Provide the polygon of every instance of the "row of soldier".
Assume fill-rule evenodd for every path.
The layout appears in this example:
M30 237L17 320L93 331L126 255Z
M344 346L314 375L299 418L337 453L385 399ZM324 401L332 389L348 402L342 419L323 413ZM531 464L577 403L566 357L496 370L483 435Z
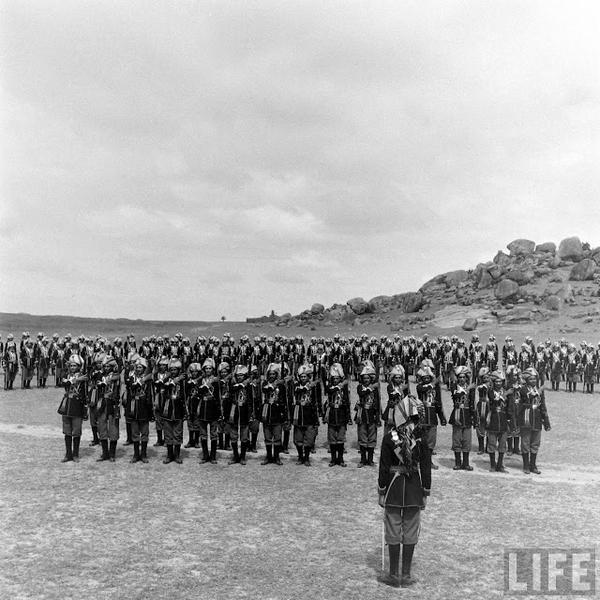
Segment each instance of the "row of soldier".
M407 373L399 363L390 370L384 395L374 364L368 359L362 362L356 389L357 398L352 411L348 378L341 363L332 363L323 382L309 363L299 364L294 375L286 361L270 363L262 375L257 365L231 364L224 360L217 366L210 356L202 363L192 362L185 368L179 358L163 356L154 362L134 351L121 365L112 354L99 351L87 362L73 351L69 356L68 373L62 382L66 389L58 412L62 414L66 448L65 461L77 459L82 420L89 415L95 444L103 445L100 460L114 461L122 408L125 416L128 443L134 444L133 462L147 462L150 422L156 422L157 446L166 445L167 453L164 462L182 462L180 451L183 441L183 424L187 421L188 441L185 447L202 447L202 463L217 462L217 448L232 449L231 463L246 464L246 453L255 451L261 423L267 455L262 464L281 464L280 453L287 452L291 434L298 453L298 463L310 466L320 423L327 424L327 439L331 457L330 466L345 466L344 458L347 427L355 422L361 457L359 467L372 464L379 426L393 427L391 420L395 408L407 402L417 403L427 445L432 455L436 446L437 426L447 424L442 403L441 379L436 376L432 359L424 358L417 367L415 395L411 394ZM468 366L457 365L451 385L452 410L448 422L453 427L452 440L456 470L472 470L469 460L472 429L478 430L479 454L488 451L493 470L504 472L503 457L507 450L522 453L524 470L538 472L535 460L539 446L542 427L550 429L543 389L538 388L540 374L531 366L521 373L517 367L509 368L506 374L482 366L472 384Z
M40 332L35 340L25 331L18 345L11 333L5 343L0 342L5 389L12 389L20 367L22 388L30 388L34 376L38 387L45 387L49 377L53 376L55 385L59 386L71 353L79 355L88 367L97 353L110 354L121 368L135 353L153 364L163 358L177 358L185 371L192 363L202 363L210 357L217 365L225 361L232 367L237 364L256 368L263 377L267 366L274 363L287 364L294 375L300 365L307 364L312 368L311 377L326 381L328 369L335 363L341 364L347 376L357 379L362 364L368 360L374 365L378 379L387 381L394 366L401 365L406 373L413 374L423 359L431 359L435 376L440 378L450 388L454 381L456 366L468 366L472 380L477 380L480 369L486 366L490 371L535 368L543 385L548 379L553 390L558 390L562 381L568 391L576 391L578 382L584 383L586 393L593 393L595 383L600 382L600 342L597 348L583 341L579 348L563 339L553 342L549 340L536 345L529 335L519 348L508 335L501 349L492 334L484 346L475 333L469 344L456 336L431 339L426 333L422 338L393 336L369 337L365 335L345 338L337 334L332 338L312 337L306 345L301 335L289 339L279 334L273 337L257 336L252 340L244 334L238 343L227 333L220 341L215 335L208 338L199 335L194 343L179 333L174 336L153 336L143 338L140 345L131 334L124 341L118 337L111 342L100 336L93 339L82 335L74 339L69 333L62 338L56 333L50 339Z

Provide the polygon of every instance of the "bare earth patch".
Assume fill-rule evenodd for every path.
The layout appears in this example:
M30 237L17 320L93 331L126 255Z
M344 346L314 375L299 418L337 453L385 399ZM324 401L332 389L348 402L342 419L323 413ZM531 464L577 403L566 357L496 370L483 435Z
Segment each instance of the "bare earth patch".
M92 434L85 425L80 464L61 464L63 449L60 420L56 412L60 390L0 392L1 527L2 531L0 589L2 597L15 599L114 598L344 598L503 598L503 547L583 547L597 544L600 518L596 500L600 497L600 448L598 437L600 396L546 392L553 431L544 434L538 462L542 475L523 475L519 456L507 458L508 475L489 473L487 458L472 454L473 473L451 471L450 428L439 428L437 462L441 468L433 473L433 494L423 517L423 530L415 555L414 571L420 583L404 592L383 587L376 580L380 568L381 512L376 500L377 468L358 469L354 430L347 456L348 469L328 468L324 426L320 430L313 468L295 465L293 452L282 467L258 465L262 454L251 455L247 467L225 465L228 453L220 452L218 466L198 464L198 450L183 451L184 465L162 465L163 449L149 449L150 464L129 464L131 448L118 447L116 464L95 462L100 450L86 446Z

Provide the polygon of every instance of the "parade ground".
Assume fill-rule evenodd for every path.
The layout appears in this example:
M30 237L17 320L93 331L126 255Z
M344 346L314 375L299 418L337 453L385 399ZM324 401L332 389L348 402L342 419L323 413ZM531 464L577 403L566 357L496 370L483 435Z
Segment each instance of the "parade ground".
M124 447L124 422L115 463L97 461L101 449L88 446L92 433L85 422L80 463L60 463L64 450L60 416L56 412L63 390L50 388L0 392L0 460L3 545L0 589L4 598L20 599L115 598L142 599L175 598L258 598L262 599L341 598L499 598L504 597L504 548L589 548L598 542L600 519L597 502L600 495L599 395L545 391L552 430L543 433L538 462L541 475L523 475L520 455L506 458L507 474L490 473L487 455L477 456L475 443L471 456L472 472L452 470L451 427L439 427L431 498L422 516L422 529L412 568L419 582L409 590L390 589L377 582L381 567L381 510L377 503L377 466L359 469L355 427L350 427L346 468L329 468L324 426L320 430L312 467L297 466L292 446L282 466L259 464L265 448L260 443L258 454L250 454L247 466L227 465L230 452L219 451L217 465L199 465L200 450L182 450L183 465L161 463L166 449L152 447L155 437L152 425L148 464L129 464L133 447ZM444 389L444 408L448 414L449 396Z

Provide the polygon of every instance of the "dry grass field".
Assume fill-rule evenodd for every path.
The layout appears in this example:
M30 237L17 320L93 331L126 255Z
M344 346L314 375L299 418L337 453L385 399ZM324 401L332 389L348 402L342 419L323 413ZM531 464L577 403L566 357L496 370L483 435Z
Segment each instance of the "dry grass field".
M219 465L199 465L199 450L183 451L184 464L162 465L163 448L149 448L149 464L130 464L131 447L118 446L117 463L95 463L100 449L87 446L92 434L85 424L80 464L60 462L63 452L60 418L56 413L61 390L52 389L0 392L0 451L2 523L0 594L3 598L67 599L100 598L154 599L165 598L338 598L352 599L405 597L430 599L503 597L503 547L582 547L597 544L600 530L600 452L599 435L600 396L546 392L553 430L544 434L538 462L542 475L523 475L520 457L507 458L508 475L489 473L487 459L472 453L473 473L451 471L450 428L440 428L432 497L424 514L421 538L415 554L414 573L420 582L410 590L394 590L377 583L381 557L381 510L376 503L377 468L357 469L356 436L352 430L347 469L329 468L322 427L313 468L296 465L293 453L284 458L284 466L259 466L260 454L251 454L247 466L225 464L229 453L219 452Z

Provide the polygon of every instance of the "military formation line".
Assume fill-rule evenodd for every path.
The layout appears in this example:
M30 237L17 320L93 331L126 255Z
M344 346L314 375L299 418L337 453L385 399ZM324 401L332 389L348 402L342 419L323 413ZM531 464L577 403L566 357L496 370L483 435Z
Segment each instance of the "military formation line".
M184 427L187 423L187 448L201 448L201 463L216 463L218 449L231 451L230 463L246 464L247 454L256 452L259 431L262 426L266 455L261 464L282 464L280 453L289 453L290 439L296 447L299 464L310 466L320 423L326 425L331 466L346 466L344 459L347 428L356 424L360 454L359 467L372 466L378 429L382 424L387 431L394 427L395 408L414 404L420 415L420 429L432 455L436 446L437 426L451 424L455 470L473 470L469 462L472 430L476 430L479 454L489 453L491 471L506 472L503 461L505 452L523 455L523 471L538 473L536 458L543 429L551 429L544 397L544 383L549 380L554 391L564 382L567 391L576 392L578 383L583 383L585 392L592 393L600 377L599 350L582 341L580 349L564 340L535 344L529 336L519 347L508 336L500 349L492 334L484 346L475 334L469 344L457 337L388 337L312 338L306 345L302 337L243 336L237 344L229 333L221 339L199 337L193 344L180 333L172 337L152 336L137 343L133 335L109 341L101 336L93 338L37 334L36 341L25 332L18 346L11 334L1 348L6 391L12 389L20 370L22 388L29 389L35 376L37 387L46 387L49 378L65 392L57 412L62 415L66 452L63 461L78 461L82 422L89 419L93 436L92 444L103 447L99 461L114 461L122 411L126 425L126 445L134 445L131 461L146 463L151 421L156 424L156 446L166 446L165 463L181 463ZM440 393L444 384L451 393L452 410L447 422ZM349 381L357 379L356 402L352 403ZM414 376L416 388L412 394L409 376Z

